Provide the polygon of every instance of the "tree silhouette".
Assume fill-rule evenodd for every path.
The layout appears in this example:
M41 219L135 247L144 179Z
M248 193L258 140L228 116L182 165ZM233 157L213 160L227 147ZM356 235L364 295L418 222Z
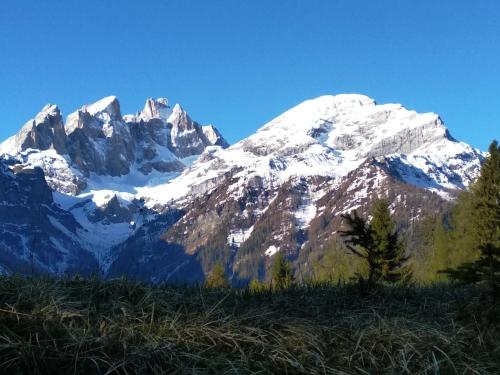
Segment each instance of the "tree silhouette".
M389 283L393 283L410 280L411 275L408 268L404 265L408 259L405 255L405 248L403 244L399 239L399 235L389 210L388 201L379 199L374 202L372 212L372 218L371 222L364 218L360 217L356 211L342 216L347 225L348 229L339 232L344 239L346 247L355 255L365 260L368 265L368 272L367 283L370 287L380 281Z
M274 262L272 266L271 274L272 280L272 286L279 290L290 288L293 284L295 280L293 275L292 270L291 263L287 261L281 253L278 253L275 258Z

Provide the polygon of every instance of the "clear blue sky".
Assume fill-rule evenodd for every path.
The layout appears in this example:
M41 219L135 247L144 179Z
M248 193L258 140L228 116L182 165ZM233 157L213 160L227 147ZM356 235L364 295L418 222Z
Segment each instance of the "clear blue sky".
M136 0L0 0L0 140L12 134L48 102L59 104L65 116L84 104L112 94L119 96L124 114L141 108L147 97L167 96L171 101L181 103L195 119L203 123L214 123L232 143L252 133L261 125L290 107L306 99L325 94L352 92L369 95L381 103L398 102L418 111L433 111L440 114L454 136L484 150L492 138L500 138L500 0L403 1L309 0L264 0L258 1L220 0Z

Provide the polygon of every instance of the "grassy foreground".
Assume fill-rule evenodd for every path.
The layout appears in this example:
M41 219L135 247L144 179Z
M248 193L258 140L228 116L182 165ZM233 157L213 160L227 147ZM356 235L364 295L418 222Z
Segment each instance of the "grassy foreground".
M481 319L484 311L471 308L477 291L444 287L404 289L392 288L377 290L368 295L360 295L356 286L338 286L321 285L298 287L287 291L254 293L244 290L210 290L201 288L168 286L152 287L123 280L106 281L98 280L25 278L15 277L0 277L0 372L11 374L150 374L174 373L247 374L253 373L362 374L465 374L500 373L500 336L496 326L486 326Z

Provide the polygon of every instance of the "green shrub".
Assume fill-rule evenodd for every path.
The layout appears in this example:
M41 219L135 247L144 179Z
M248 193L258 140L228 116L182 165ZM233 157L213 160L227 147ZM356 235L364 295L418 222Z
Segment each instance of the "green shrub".
M205 282L205 287L210 288L230 288L230 283L225 273L225 269L223 263L217 263L212 270L208 276Z

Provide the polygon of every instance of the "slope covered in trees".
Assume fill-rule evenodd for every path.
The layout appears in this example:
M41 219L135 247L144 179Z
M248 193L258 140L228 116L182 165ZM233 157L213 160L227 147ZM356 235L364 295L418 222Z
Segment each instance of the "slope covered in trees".
M413 263L413 267L417 270L419 280L427 283L439 280L443 281L449 278L467 282L477 282L489 280L490 288L496 288L498 273L500 269L499 257L500 229L500 152L497 141L493 141L489 148L489 154L484 163L479 177L469 190L462 193L450 211L442 215L430 216L424 219L415 232L421 242L416 251L416 259Z

